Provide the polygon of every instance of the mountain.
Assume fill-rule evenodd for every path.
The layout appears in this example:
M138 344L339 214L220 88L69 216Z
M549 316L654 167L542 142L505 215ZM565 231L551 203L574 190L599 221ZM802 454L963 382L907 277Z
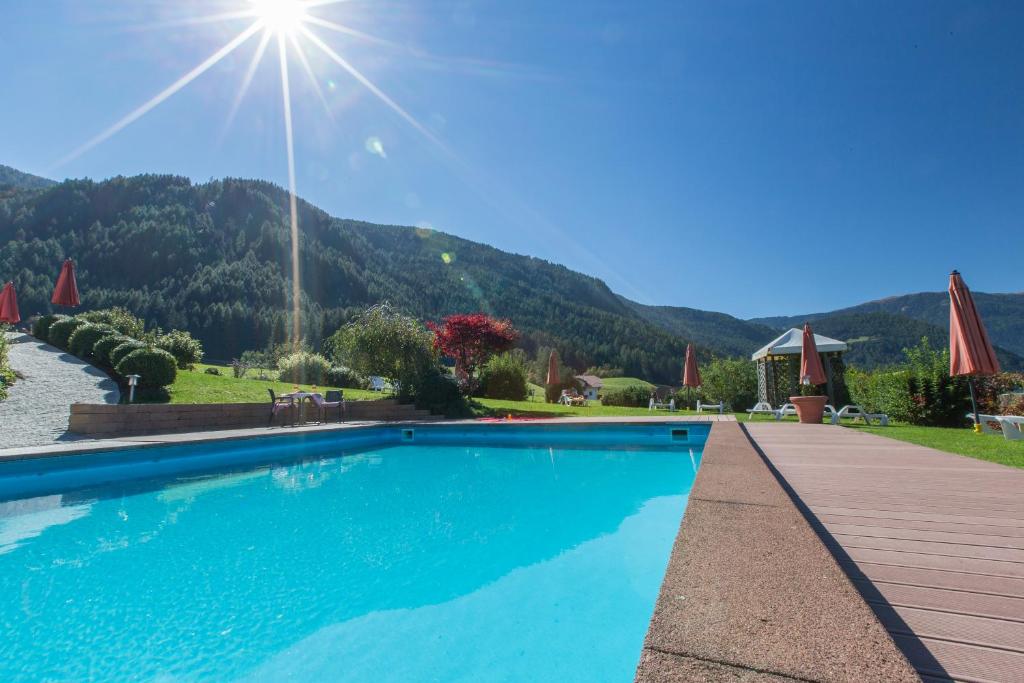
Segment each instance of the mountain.
M942 339L948 340L949 298L947 292L927 292L885 298L830 312L794 316L753 319L749 321L778 329L802 325L804 321L814 321L826 317L873 313L888 313L928 323L943 330ZM993 343L1019 355L1024 355L1024 293L995 294L973 291L973 296Z
M719 355L732 356L747 356L777 336L778 332L773 326L742 320L726 314L681 307L644 305L619 297L622 302L642 317L673 335L692 341L697 345L711 349Z
M0 164L0 192L13 190L32 189L44 189L57 184L56 181L26 173L17 170L11 167Z
M52 310L48 300L63 257L76 259L79 286L87 307L124 306L164 328L186 328L202 340L210 358L226 359L285 337L290 325L290 247L287 194L280 187L261 181L230 179L197 185L182 177L148 175L103 181L71 180L43 189L20 191L0 199L0 277L16 280L23 315ZM686 341L648 321L615 295L602 281L536 258L515 255L440 232L335 219L308 203L299 201L301 305L304 336L314 345L361 308L386 300L419 318L436 320L449 313L479 311L510 319L523 334L523 347L555 346L565 361L580 370L592 365L608 365L657 382L674 382L679 374Z

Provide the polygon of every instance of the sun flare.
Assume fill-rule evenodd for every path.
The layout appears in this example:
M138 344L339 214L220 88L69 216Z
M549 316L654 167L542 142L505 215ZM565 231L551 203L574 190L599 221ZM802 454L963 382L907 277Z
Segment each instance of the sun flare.
M252 0L255 15L266 28L272 31L290 35L295 33L307 18L306 7L305 3L300 0Z

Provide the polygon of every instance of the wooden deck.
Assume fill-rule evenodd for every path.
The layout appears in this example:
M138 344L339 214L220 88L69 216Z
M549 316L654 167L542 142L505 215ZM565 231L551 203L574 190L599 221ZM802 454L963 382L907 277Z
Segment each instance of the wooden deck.
M794 424L755 423L746 425L750 435L805 508L805 514L903 652L926 681L1024 682L1024 471L838 427Z

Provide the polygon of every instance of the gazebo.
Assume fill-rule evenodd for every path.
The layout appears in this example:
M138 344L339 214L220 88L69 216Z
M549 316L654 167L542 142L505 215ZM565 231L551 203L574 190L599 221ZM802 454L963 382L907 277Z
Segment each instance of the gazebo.
M752 355L752 360L757 363L758 389L758 400L776 406L786 403L789 397L800 393L799 371L802 348L802 333L800 329L793 328L784 333ZM849 401L844 379L845 367L841 354L848 350L848 345L844 342L815 333L815 342L827 376L826 392L832 405Z

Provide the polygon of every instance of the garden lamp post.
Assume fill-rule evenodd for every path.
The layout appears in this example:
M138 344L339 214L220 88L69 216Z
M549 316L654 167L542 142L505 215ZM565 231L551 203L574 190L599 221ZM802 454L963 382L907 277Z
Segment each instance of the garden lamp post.
M127 376L129 387L129 396L128 403L132 403L134 399L135 388L137 385L141 375L133 374Z

